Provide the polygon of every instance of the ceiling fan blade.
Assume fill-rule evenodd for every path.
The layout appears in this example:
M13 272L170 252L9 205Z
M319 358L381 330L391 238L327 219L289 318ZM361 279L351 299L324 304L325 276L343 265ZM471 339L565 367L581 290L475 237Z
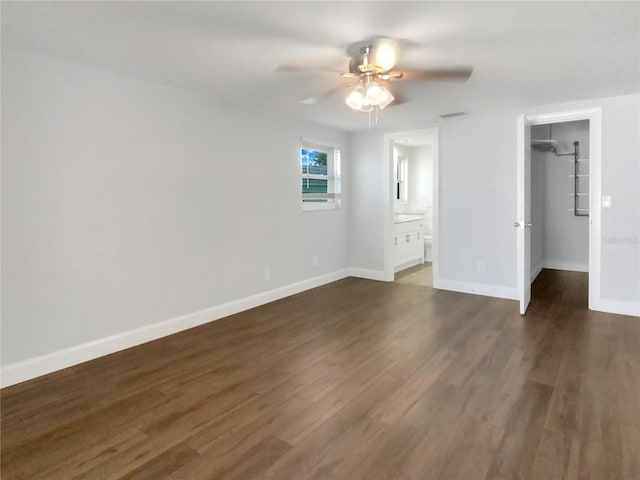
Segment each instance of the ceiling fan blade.
M352 83L350 84L342 84L332 88L328 90L321 94L313 95L302 100L299 103L307 105L315 105L320 101L343 89L355 85Z
M344 73L338 69L322 66L307 65L291 64L283 64L278 66L275 70L276 72L283 73L327 73L339 75Z
M454 67L438 69L411 70L403 69L397 72L393 71L386 74L390 77L387 79L391 81L398 80L451 80L466 81L471 75L473 71L473 67L465 66L463 67Z
M399 80L403 78L403 73L401 72L386 72L388 73L379 74L377 78L380 80L385 81L392 81Z

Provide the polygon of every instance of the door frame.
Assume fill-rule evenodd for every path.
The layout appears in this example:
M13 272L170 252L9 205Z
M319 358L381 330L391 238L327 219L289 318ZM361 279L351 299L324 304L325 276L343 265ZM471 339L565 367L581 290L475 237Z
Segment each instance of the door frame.
M590 214L589 219L589 236L588 309L595 310L600 309L601 291L601 189L602 135L602 112L600 107L550 113L534 114L523 114L518 119L517 152L517 170L524 169L525 157L525 148L532 148L524 143L524 130L526 126L550 124L582 120L589 120L589 195ZM517 287L519 297L522 298L526 281L531 282L531 279L521 278L523 272L518 271ZM517 249L518 255L524 254L524 247L521 243L520 236L516 235ZM524 202L524 189L518 188L518 202ZM519 266L522 259L517 258ZM524 116L524 122L520 121Z
M385 184L384 193L386 200L384 212L384 281L394 281L395 275L393 257L393 240L394 234L393 221L394 193L393 182L394 178L393 171L393 149L394 141L417 136L430 138L433 149L433 160L432 237L432 264L433 284L434 288L438 288L439 280L439 165L439 127L432 127L423 129L395 132L384 135L384 158Z

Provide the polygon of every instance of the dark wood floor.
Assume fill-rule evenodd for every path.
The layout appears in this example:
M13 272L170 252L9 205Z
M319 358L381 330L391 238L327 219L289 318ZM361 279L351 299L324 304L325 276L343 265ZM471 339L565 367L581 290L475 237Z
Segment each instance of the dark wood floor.
M292 479L528 479L640 479L640 319L592 312L586 310L586 275L544 270L534 285L533 301L526 317L518 315L516 302L433 290L428 287L347 279L176 335L2 390L2 479Z

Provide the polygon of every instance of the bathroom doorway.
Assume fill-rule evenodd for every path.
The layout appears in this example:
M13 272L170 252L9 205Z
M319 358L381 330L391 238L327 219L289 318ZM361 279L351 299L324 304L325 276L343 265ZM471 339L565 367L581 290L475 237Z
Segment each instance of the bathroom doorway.
M390 281L428 287L432 287L437 279L438 207L438 128L400 132L385 135L385 153L386 171L388 175L388 215L385 224L385 278Z

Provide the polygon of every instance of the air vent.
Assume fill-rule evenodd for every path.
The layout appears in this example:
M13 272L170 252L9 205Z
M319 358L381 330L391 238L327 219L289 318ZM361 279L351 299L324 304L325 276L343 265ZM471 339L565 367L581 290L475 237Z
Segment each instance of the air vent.
M452 112L454 113L449 113L440 115L441 118L449 118L458 116L462 116L467 115L467 112Z

